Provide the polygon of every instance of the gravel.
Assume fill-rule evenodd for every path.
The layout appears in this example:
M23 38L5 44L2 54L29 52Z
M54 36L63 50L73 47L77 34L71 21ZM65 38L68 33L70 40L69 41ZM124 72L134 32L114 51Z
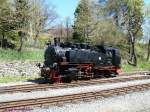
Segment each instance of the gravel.
M0 87L5 87L14 86L21 85L30 84L34 84L34 82L33 82L19 81L17 82L4 83L0 83ZM148 76L146 75L139 75L125 76L121 76L120 74L120 76L112 78L109 78L109 80L112 79L117 79L124 78L135 77ZM105 79L101 79L104 80L108 80L108 78L103 78Z
M36 66L36 62L37 63L39 62L24 61L15 61L13 62L6 62L8 63L4 62L2 63L1 61L0 66L0 77L11 76L32 76L30 75L34 76L38 76L38 75L40 71L40 69Z
M55 106L53 106L45 108L36 108L31 112L150 112L150 90L142 92L127 94L128 95L119 96L97 100L89 102L82 102L78 104L66 104L61 107Z
M36 91L28 93L20 93L4 94L0 95L0 102L11 101L18 100L29 99L42 98L47 97L60 96L74 94L80 93L91 92L104 90L111 89L115 88L126 87L130 85L145 84L150 83L150 79L146 79L148 80L140 80L132 81L124 82L109 84L101 84L88 86L76 87L71 88L55 89L50 89L46 91Z

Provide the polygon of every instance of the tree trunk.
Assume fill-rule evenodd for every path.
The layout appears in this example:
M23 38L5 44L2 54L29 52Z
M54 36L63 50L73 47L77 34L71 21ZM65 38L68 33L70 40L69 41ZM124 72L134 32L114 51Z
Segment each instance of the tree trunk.
M35 36L34 42L34 46L35 48L37 44L37 40L39 36L39 32L38 30Z
M131 56L130 54L131 59L130 57L131 61L130 59L132 65L135 66L137 65L137 58L135 52L135 42L132 42L131 45Z
M129 50L130 54L128 62L130 65L137 66L137 58L135 52L135 38L132 32L133 31L129 31L130 45L130 46Z
M86 42L90 41L89 40L89 28L87 24L86 29Z
M5 33L3 32L2 32L2 37L3 41L5 37Z
M148 46L147 57L147 61L149 61L150 53L150 40L149 38Z
M3 48L3 41L5 37L5 34L2 30L2 37L1 44L1 48Z
M129 44L128 49L128 53L129 59L127 60L132 60L130 59L131 57L130 58L131 50L131 40L129 36L128 38L128 46Z
M20 40L20 45L18 51L19 52L23 51L22 50L23 44L23 40L24 34L21 30L18 34L19 34Z

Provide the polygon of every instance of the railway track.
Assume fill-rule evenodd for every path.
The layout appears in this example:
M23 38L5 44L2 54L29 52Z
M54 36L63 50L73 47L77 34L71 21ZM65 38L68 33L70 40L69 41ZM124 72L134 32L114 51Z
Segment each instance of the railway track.
M59 105L65 103L72 103L80 101L88 101L94 99L98 99L102 98L111 97L117 95L127 94L127 93L143 91L149 89L150 89L150 83L146 83L148 84L143 84L131 86L118 88L111 89L98 91L94 92L81 93L68 95L52 97L39 98L35 99L22 100L18 101L2 102L0 104L0 112L7 112L12 110L16 108L16 109L23 108L29 108L37 106L39 107L43 107L51 105Z
M28 92L40 90L55 89L62 88L75 87L89 85L101 84L108 83L112 83L123 82L137 80L150 79L150 76L149 75L142 75L147 73L148 74L148 72L141 72L140 75L142 76L131 76L136 74L133 74L129 77L119 77L104 79L96 79L84 81L79 81L66 84L67 83L53 84L30 84L22 85L12 86L4 87L0 87L0 94L10 93L21 92ZM127 76L129 75L128 73Z

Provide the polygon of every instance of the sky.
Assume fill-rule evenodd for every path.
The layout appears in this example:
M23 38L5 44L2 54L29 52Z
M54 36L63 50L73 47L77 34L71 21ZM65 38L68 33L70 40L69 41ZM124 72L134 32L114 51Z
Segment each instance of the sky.
M80 0L47 0L48 3L54 5L55 7L55 9L59 16L59 19L60 17L62 21L65 20L66 17L70 17L73 22L74 17L74 13L79 1ZM144 0L146 4L150 4L150 0Z
M150 0L144 0L146 4L150 4Z
M73 22L74 17L74 13L79 1L80 0L47 0L49 3L55 6L55 9L59 16L60 19L61 17L61 20L65 20L65 18L70 17L70 18Z

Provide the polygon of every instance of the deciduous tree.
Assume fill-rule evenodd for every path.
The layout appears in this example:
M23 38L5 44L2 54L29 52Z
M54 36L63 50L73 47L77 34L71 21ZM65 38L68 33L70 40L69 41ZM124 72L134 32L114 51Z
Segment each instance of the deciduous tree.
M144 1L142 0L124 0L120 1L116 0L107 0L109 1L105 1L107 11L109 16L112 16L116 22L116 24L120 30L122 30L124 33L125 31L128 38L129 50L129 56L128 63L135 66L137 65L137 59L135 51L135 44L136 40L138 37L142 37L142 29L143 15L142 11L143 9Z
M130 53L129 60L128 59L129 64L136 66L137 64L137 59L135 51L135 46L136 38L139 36L143 36L138 34L141 34L142 30L143 16L143 9L144 1L142 0L126 0L127 7L127 11L125 17L125 25L127 29L129 38L129 43L130 47L129 50L130 48L129 53Z
M150 9L149 5L147 6L146 6L144 11L145 15L144 13L145 20L144 31L144 40L146 40L148 45L147 50L147 62L149 60L150 54Z
M22 49L23 44L24 40L25 37L28 31L29 27L30 10L30 6L28 0L15 0L15 15L14 13L15 21L14 21L16 25L17 23L16 31L17 31L19 36L20 44L18 51L20 52Z
M66 33L66 41L69 41L71 37L71 31L72 29L71 24L71 20L68 16L65 21L65 25Z
M39 37L40 33L45 32L49 29L50 29L52 25L54 22L58 17L57 12L56 14L54 7L55 9L55 7L49 4L48 6L45 0L32 0L30 1L31 5L31 8L32 12L31 10L30 26L32 31L31 35L33 36L34 35L34 46L36 46L37 40ZM33 35L32 34L33 32Z

